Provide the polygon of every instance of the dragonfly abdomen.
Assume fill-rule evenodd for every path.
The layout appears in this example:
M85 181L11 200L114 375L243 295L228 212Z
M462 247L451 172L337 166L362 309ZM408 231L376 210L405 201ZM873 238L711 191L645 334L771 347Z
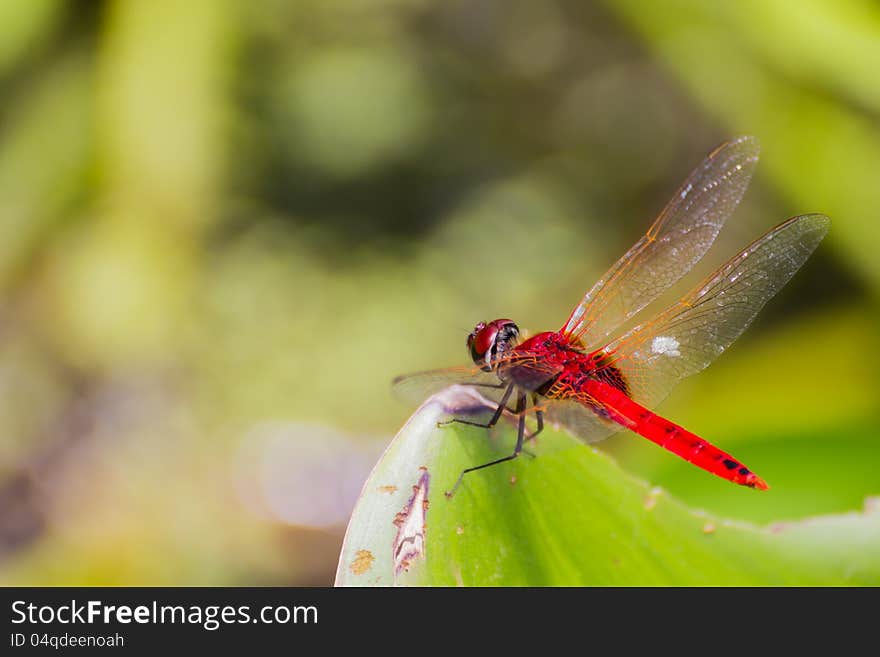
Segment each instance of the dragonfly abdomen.
M691 432L665 418L656 414L637 403L615 387L604 382L595 379L587 382L585 392L593 399L601 403L609 418L617 422L695 465L722 478L741 485L767 490L767 484L739 461L727 453Z

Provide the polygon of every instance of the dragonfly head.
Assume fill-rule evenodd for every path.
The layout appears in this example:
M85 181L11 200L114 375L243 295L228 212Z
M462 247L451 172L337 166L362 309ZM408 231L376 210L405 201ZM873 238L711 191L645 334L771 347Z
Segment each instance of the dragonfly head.
M497 319L489 323L479 322L467 338L467 346L474 363L486 371L492 371L492 362L500 355L511 350L516 346L519 336L519 329L513 321L508 319Z

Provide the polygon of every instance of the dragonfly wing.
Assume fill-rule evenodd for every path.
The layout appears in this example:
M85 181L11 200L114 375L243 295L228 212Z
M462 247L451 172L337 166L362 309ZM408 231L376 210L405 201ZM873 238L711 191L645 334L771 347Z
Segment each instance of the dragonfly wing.
M648 231L592 288L573 311L562 331L574 342L579 341L588 346L600 344L620 325L656 298L685 274L703 257L744 194L759 156L759 144L754 137L742 137L717 147L690 175Z
M623 426L615 422L602 418L589 408L572 399L564 400L548 400L546 405L542 405L546 421L552 424L562 426L575 436L587 443L598 442L623 429Z
M462 366L418 372L399 376L393 380L392 385L395 396L405 402L417 404L451 386L457 384L474 386L480 394L497 404L506 387L501 382L495 372L484 372L478 368Z
M503 382L495 371L487 372L476 366L462 366L419 372L396 377L392 383L395 395L404 401L418 403L448 387L457 384L475 387L480 394L497 404L509 385ZM493 361L501 368L514 367L519 368L519 387L530 390L536 389L554 377L561 371L562 367L548 362L539 355L524 351L515 351Z
M791 218L773 229L738 254L678 302L662 312L651 321L636 327L602 349L608 356L606 366L616 368L628 384L630 396L642 404L650 407L662 400L679 380L702 370L718 357L745 329L765 304L798 271L828 231L829 219L820 213Z

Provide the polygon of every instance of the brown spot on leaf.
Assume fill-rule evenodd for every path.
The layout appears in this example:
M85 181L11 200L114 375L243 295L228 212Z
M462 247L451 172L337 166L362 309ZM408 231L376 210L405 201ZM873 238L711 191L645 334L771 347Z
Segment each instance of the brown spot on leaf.
M511 485L515 485L517 481L517 479L516 475L511 475L510 479L510 483Z
M461 536L464 532L464 528L462 526L458 526L456 529L456 533Z
M398 575L403 571L408 570L415 558L424 557L426 528L426 517L429 506L428 494L430 477L427 468L423 466L419 469L420 475L416 483L412 487L412 495L402 510L395 515L393 523L398 529L393 545L394 574Z
M355 575L362 575L370 570L375 559L372 553L368 550L360 550L356 552L355 557L350 566L351 572Z
M397 486L393 485L378 486L378 491L381 493L394 494L397 490Z
M712 521L707 521L703 526L702 530L704 534L713 534L716 530L716 526Z

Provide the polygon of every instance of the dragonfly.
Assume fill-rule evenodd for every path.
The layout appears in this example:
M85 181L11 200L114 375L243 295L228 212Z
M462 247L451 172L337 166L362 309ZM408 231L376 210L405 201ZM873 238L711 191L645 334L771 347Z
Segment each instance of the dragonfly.
M766 482L733 456L672 421L650 410L665 398L677 382L706 368L739 337L766 303L793 277L826 235L831 220L823 214L805 214L788 219L754 241L668 308L626 330L637 314L690 271L708 250L747 189L760 153L756 138L745 136L724 143L711 152L687 178L645 234L585 293L560 330L525 337L515 322L505 318L477 323L465 342L473 364L397 376L392 385L403 399L420 399L454 384L472 386L497 406L487 423L456 417L440 424L460 423L491 428L507 413L518 421L517 440L512 454L463 470L447 496L451 498L467 474L517 459L527 441L535 438L549 421L591 444L623 429L636 433L698 467L731 482L755 489L768 490ZM536 427L526 432L526 417L535 415Z

